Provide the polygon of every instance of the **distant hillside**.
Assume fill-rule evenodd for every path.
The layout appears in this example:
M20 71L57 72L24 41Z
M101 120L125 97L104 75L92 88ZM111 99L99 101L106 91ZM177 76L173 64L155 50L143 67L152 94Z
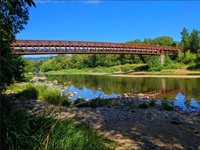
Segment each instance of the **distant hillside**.
M39 57L35 58L29 57L31 58L24 58L26 59L33 62L38 62L42 60L45 61L51 58L52 57Z

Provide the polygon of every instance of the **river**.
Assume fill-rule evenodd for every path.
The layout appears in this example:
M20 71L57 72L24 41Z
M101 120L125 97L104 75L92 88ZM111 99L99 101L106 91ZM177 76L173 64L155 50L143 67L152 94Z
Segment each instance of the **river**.
M110 98L119 96L123 96L125 93L132 94L136 94L140 93L147 94L157 93L156 100L166 99L174 101L174 105L179 107L185 110L200 110L200 78L171 78L167 77L167 78L162 77L156 78L158 77L123 77L119 76L97 75L78 75L53 75L47 76L47 80L52 81L57 80L59 85L62 85L68 87L64 92L73 92L77 93L71 98L76 99L79 97L86 99L92 99L96 97L106 98Z

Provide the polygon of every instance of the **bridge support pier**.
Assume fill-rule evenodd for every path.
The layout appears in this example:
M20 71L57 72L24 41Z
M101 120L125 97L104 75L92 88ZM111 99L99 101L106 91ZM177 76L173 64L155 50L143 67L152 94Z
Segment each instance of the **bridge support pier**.
M165 59L165 55L163 53L160 55L160 59L161 65L164 65Z
M162 78L162 90L166 90L166 79L164 78Z

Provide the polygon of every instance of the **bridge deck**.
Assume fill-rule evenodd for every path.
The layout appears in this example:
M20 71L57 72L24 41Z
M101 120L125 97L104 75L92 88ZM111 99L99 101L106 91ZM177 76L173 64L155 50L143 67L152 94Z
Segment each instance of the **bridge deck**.
M65 41L45 40L17 40L16 42L12 44L13 54L25 55L32 54L140 54L159 55L163 53L167 54L168 55L173 55L177 54L178 50L183 50L180 48L166 46L150 45L141 44L123 43L119 43L99 42L75 41Z

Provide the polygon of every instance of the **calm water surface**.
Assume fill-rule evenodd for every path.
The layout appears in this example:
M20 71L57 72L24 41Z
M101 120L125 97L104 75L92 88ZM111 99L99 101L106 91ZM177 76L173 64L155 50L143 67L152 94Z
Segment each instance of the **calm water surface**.
M161 99L166 98L174 101L174 105L180 107L185 110L200 110L200 78L166 78L144 77L135 78L131 77L108 76L88 75L53 75L46 78L51 81L58 80L58 84L70 87L63 93L74 92L78 93L71 98L76 99L79 97L92 99L98 96L105 98L110 98L125 94L126 93L130 93L134 94L141 93L151 93L162 92L163 94L158 95L157 100Z

